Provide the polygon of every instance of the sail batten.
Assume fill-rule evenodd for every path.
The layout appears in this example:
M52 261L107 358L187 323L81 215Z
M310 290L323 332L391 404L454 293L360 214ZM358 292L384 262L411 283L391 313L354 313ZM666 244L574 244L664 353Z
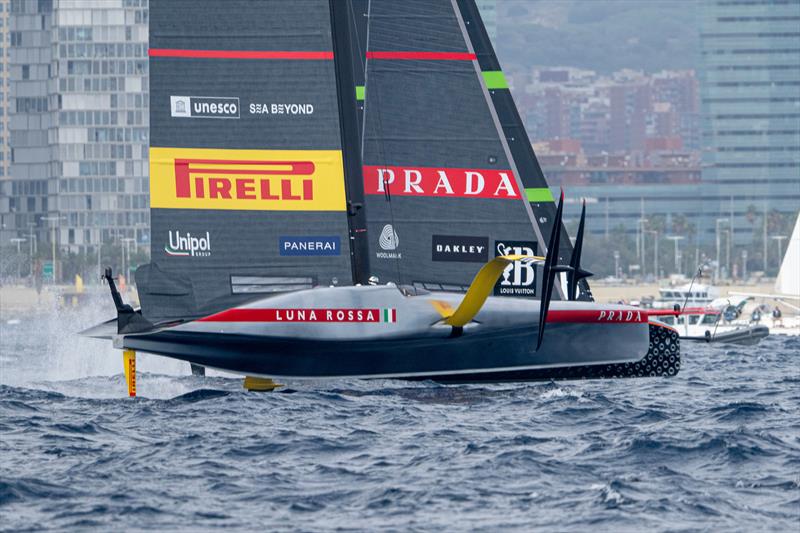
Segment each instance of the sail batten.
M246 50L220 50L198 49L150 49L147 54L152 57L208 58L219 59L275 59L298 60L333 60L333 53L324 51Z
M418 51L368 51L366 55L367 59L398 60L444 61L472 61L476 59L475 54L464 52L440 52Z

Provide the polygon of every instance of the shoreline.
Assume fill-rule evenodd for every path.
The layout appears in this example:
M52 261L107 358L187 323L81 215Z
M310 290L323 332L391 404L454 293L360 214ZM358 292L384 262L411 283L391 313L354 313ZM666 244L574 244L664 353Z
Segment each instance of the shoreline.
M62 296L70 297L76 292L73 285L44 286L39 296L34 288L20 285L5 285L0 288L0 320L8 320L20 315L52 312L58 309L57 303ZM657 296L659 288L667 284L650 283L637 285L595 283L590 285L597 303L615 303L621 300L628 302L648 296ZM725 297L731 292L774 293L774 285L770 281L753 284L741 284L719 285L720 297ZM93 301L106 297L110 299L107 287L94 285L85 288L83 297ZM134 288L122 295L126 302L137 305L138 299ZM82 307L75 301L69 301L67 306ZM793 313L789 307L782 306L784 312Z

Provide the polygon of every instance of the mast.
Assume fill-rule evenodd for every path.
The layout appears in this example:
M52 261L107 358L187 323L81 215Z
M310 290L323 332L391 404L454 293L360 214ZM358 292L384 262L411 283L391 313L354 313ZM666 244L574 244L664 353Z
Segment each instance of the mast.
M331 27L342 145L343 164L347 204L352 276L354 284L367 284L370 272L362 171L362 165L357 106L356 101L356 84L352 59L352 45L350 33L349 13L352 9L350 0L330 0Z

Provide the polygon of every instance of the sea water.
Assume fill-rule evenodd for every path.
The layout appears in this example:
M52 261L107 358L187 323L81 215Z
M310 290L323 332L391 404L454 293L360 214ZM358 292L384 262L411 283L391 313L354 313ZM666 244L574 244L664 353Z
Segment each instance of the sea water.
M0 531L51 530L291 530L486 530L629 531L654 530L798 531L800 509L800 337L770 337L754 348L683 343L683 367L676 378L466 386L453 386L385 380L365 381L293 382L286 393L246 393L239 379L213 373L208 378L191 377L187 364L144 354L137 358L139 399L127 399L120 354L106 342L79 338L74 333L101 320L102 311L25 316L0 324Z

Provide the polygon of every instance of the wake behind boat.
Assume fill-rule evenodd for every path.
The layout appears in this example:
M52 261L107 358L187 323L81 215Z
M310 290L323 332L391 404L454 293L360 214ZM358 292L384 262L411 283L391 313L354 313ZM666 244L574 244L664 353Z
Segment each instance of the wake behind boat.
M136 349L252 376L310 378L355 376L458 381L496 381L596 377L675 375L680 365L677 333L632 307L594 304L581 262L585 214L572 247L561 221L563 197L557 208L535 156L474 0L393 1L319 0L221 3L216 0L154 0L150 6L150 139L151 263L135 271L142 308L136 311L123 303L107 273L119 318L86 331L87 335L113 339L115 346L125 350L129 380L134 379Z

